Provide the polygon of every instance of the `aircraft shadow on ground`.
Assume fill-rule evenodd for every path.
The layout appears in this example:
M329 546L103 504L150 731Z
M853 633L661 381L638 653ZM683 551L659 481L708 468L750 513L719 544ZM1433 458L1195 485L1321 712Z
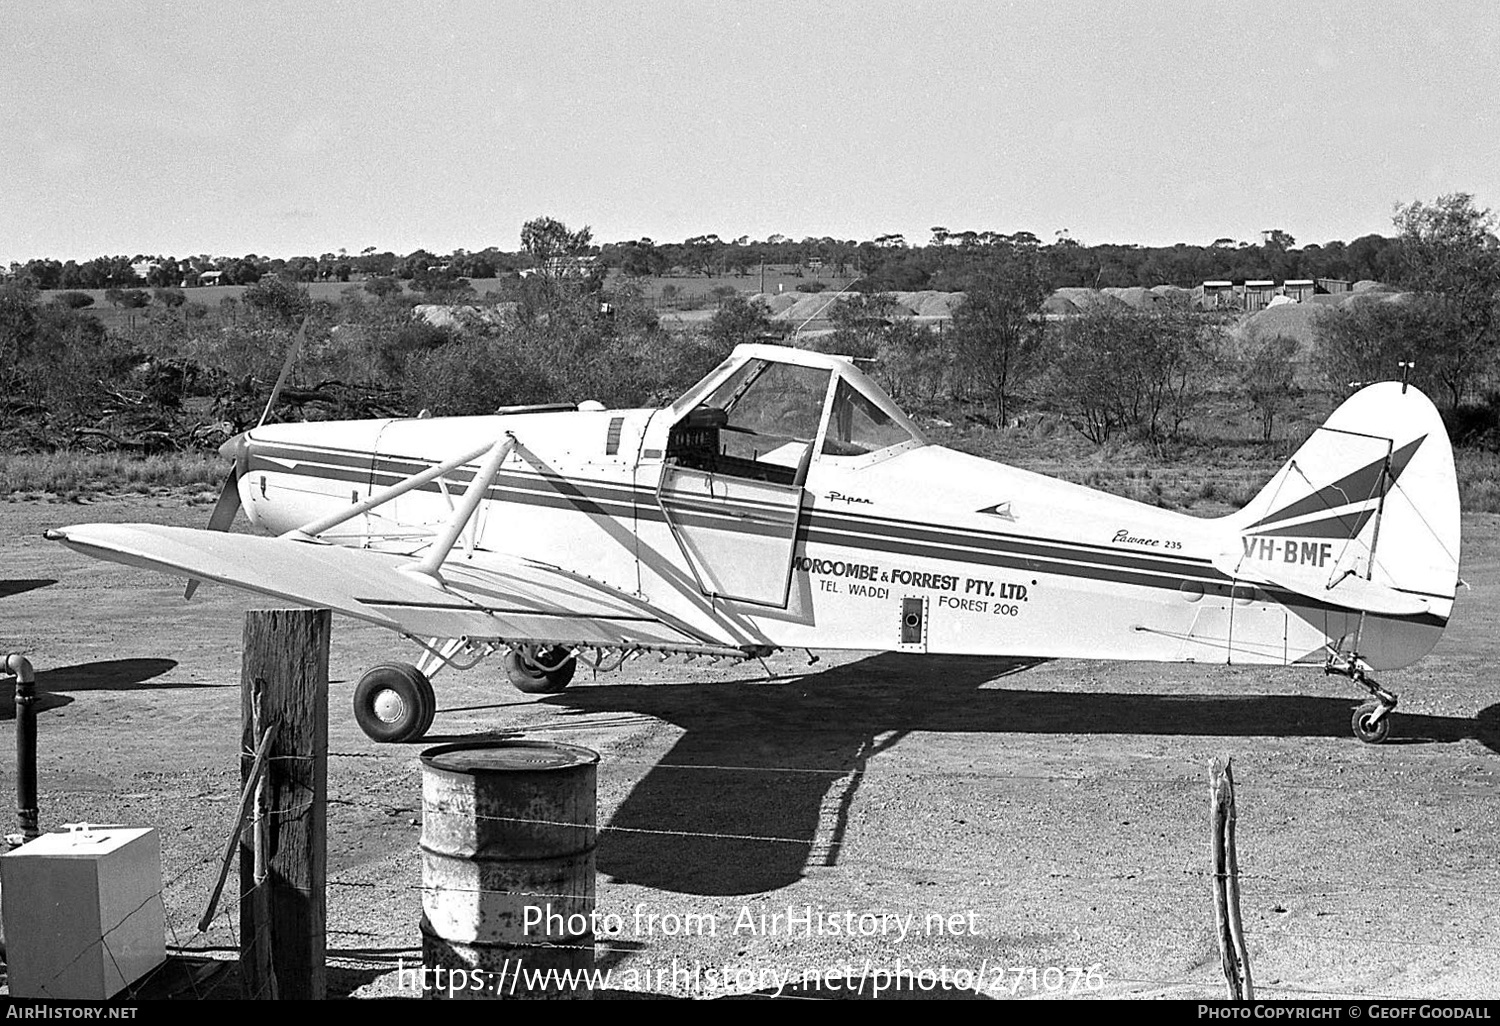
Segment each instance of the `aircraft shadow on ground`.
M572 690L546 700L576 715L627 712L646 714L682 727L685 733L621 803L600 836L596 867L618 880L684 893L726 895L768 892L799 880L808 866L836 864L862 769L870 759L911 732L1288 737L1329 737L1357 746L1349 722L1358 697L1167 695L1044 691L980 686L1037 664L1018 660L885 654L797 678L720 684L623 685ZM1471 719L1397 713L1392 742L1439 743L1473 738L1500 753L1500 704Z
M0 599L51 586L58 583L56 579L0 579Z
M38 694L36 708L39 713L71 704L75 700L64 692L190 688L209 686L182 682L150 683L152 679L170 671L178 665L177 661L163 658L105 660L56 668L36 668L35 679ZM15 716L14 682L7 682L0 690L0 719L11 719Z

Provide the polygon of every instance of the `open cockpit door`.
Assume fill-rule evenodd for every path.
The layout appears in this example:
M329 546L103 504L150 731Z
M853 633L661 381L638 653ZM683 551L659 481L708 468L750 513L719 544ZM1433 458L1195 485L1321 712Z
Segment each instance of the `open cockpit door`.
M915 427L884 394L845 357L746 344L667 413L672 419L656 496L663 515L703 594L782 609L788 604L792 562L803 515L805 487L824 465L853 470L924 442Z
M803 488L830 389L832 369L754 358L743 363L671 427L657 497L663 514L703 594L746 603L784 608L788 601L793 550L801 520Z

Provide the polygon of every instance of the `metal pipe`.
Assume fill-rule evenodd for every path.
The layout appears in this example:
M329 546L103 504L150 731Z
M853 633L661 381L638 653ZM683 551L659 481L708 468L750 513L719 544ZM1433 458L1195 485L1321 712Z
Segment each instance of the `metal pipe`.
M16 678L15 702L16 720L18 825L20 829L19 841L11 846L17 846L38 837L37 734L35 675L30 661L20 654L10 654L4 659L3 670Z

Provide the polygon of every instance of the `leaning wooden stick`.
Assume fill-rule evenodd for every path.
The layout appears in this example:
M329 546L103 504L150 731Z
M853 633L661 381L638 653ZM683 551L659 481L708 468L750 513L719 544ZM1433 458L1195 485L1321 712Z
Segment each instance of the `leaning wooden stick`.
M273 723L264 732L258 745L250 773L243 787L237 818L227 843L220 870L207 910L197 926L200 932L206 931L215 914L228 873L232 859L242 833L277 729Z

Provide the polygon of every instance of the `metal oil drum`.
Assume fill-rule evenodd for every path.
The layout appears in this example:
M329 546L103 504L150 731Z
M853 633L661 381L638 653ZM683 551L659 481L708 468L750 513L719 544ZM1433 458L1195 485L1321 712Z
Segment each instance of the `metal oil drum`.
M594 938L597 753L581 747L549 742L518 740L441 746L423 751L423 824L422 831L424 988L427 996L444 999L589 997L591 991L577 982L577 974L594 968Z

